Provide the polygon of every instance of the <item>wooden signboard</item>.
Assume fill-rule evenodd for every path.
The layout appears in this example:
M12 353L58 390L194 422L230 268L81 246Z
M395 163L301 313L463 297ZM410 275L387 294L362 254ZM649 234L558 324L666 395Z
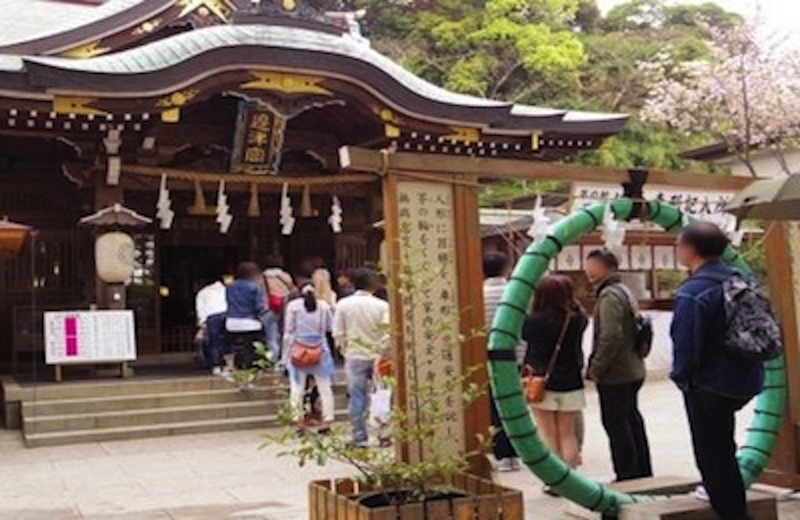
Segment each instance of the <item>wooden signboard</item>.
M123 310L121 311L85 311L47 312L44 316L45 346L45 359L47 364L54 365L98 363L115 363L136 360L136 343L133 311Z
M419 400L435 396L445 408L445 420L439 432L441 439L448 439L448 449L456 451L464 448L464 412L460 387L448 391L444 387L446 381L452 381L462 373L459 338L460 326L455 244L453 189L451 185L420 182L399 182L397 195L402 280L403 338L406 356L405 377L408 385L431 395L408 395L407 400L409 411L414 416ZM411 455L416 459L425 458L418 452Z
M479 369L469 379L485 388L486 341L475 332L483 329L482 264L477 207L477 191L470 179L442 176L440 182L421 180L415 176L400 176L389 173L384 182L386 229L393 308L403 310L393 313L398 375L397 403L408 411L413 421L418 400L434 396L444 411L444 418L435 439L439 452L452 453L471 451L477 448L479 434L487 435L489 428L489 404L485 396L465 409L461 387L451 385L474 366ZM431 446L399 446L400 456L405 460L416 461L424 458ZM483 459L473 461L471 471L486 475L490 470Z

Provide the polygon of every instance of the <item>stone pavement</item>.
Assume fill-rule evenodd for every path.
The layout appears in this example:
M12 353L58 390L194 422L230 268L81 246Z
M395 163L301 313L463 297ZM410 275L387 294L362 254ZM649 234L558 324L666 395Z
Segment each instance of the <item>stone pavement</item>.
M252 431L90 444L64 447L29 449L22 447L19 432L1 431L0 436L0 519L19 520L127 519L132 520L303 520L306 516L306 484L310 479L353 474L343 466L298 468L294 460L278 457L281 448L269 447L260 450L259 432ZM660 474L688 476L694 473L684 418L678 394L667 381L648 383L642 395L642 405L648 424L656 471ZM501 482L525 491L527 517L531 519L568 519L566 503L542 495L539 483L528 472L500 475ZM584 473L600 479L610 479L607 447L599 422L595 395L591 394L586 416L587 430ZM784 501L781 519L800 519L800 502Z

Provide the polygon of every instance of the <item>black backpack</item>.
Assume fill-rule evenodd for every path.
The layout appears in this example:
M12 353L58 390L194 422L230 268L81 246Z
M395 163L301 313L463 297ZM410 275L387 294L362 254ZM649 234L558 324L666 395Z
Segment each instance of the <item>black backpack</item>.
M628 301L631 312L633 315L635 330L635 348L640 358L643 359L647 358L651 353L654 340L654 330L652 320L648 317L641 314L637 299L633 296L628 288L623 284L616 284L614 287L619 289Z
M753 362L762 363L779 357L783 352L782 332L777 319L772 311L770 302L754 281L744 278L737 273L721 281L722 286L726 329L724 344L728 351L740 358Z

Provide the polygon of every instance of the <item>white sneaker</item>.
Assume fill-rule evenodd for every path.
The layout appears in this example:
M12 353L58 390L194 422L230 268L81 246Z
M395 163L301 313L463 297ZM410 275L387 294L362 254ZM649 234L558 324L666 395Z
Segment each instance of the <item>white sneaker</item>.
M212 375L217 376L221 376L222 374L222 368L217 366L212 368Z
M514 462L513 464L513 459L509 458L505 458L507 459L502 459L497 462L496 469L498 472L503 473L511 472L515 471Z
M520 471L522 466L521 465L520 459L516 457L510 459L512 468L511 471L515 472Z
M706 502L710 502L710 498L706 489L703 485L698 485L694 493L694 497L699 500Z

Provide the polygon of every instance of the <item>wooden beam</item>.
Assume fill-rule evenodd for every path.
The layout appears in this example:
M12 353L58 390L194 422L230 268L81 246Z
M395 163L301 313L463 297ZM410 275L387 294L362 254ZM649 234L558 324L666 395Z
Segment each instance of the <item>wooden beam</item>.
M460 174L476 176L483 180L512 179L549 180L619 184L629 181L629 173L625 169L594 166L576 166L530 160L484 158L400 152L395 153L352 147L341 147L340 152L340 163L344 170L383 174L389 171L428 174ZM701 189L739 191L750 185L755 179L740 177L685 173L676 171L650 170L648 180L649 184Z
M168 179L192 182L209 183L218 183L224 180L226 184L261 185L281 186L285 184L292 186L315 186L357 184L369 184L380 180L371 174L310 175L299 177L291 177L267 175L259 175L224 173L210 173L198 171L139 165L122 165L123 174L160 178L166 174Z

